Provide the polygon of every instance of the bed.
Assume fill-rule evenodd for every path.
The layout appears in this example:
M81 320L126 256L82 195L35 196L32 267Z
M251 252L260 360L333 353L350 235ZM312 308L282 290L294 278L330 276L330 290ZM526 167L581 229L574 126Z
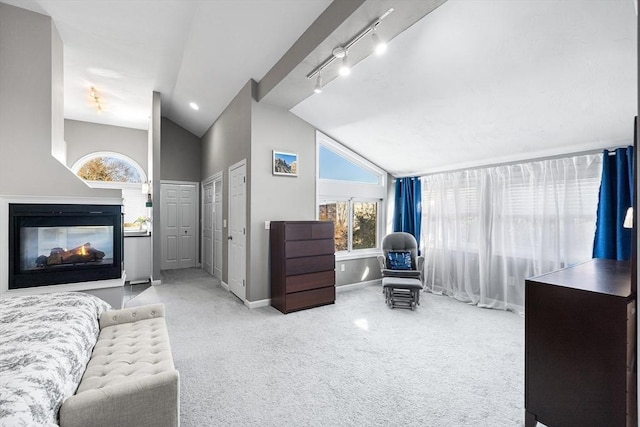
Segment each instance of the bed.
M102 312L111 308L109 304L94 296L78 292L61 292L38 295L7 297L0 300L0 426L58 426L58 410L64 400L74 394L82 377L99 334L99 318Z

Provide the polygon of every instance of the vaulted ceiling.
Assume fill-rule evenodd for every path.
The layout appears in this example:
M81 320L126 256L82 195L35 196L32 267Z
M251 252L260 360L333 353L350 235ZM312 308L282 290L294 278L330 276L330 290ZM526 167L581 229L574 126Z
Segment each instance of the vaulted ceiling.
M367 56L354 66L350 77L331 80L320 94L310 96L292 108L292 112L393 174L402 176L617 146L631 142L633 116L637 114L637 17L633 0L533 0L503 1L449 0L390 41L386 56ZM65 116L70 119L146 129L150 110L150 93L155 90L163 95L163 114L200 137L250 78L260 81L310 25L331 4L331 0L224 0L210 1L0 0L53 17L65 47ZM98 115L88 97L88 87L95 86L106 110ZM200 111L189 109L189 101L198 103Z

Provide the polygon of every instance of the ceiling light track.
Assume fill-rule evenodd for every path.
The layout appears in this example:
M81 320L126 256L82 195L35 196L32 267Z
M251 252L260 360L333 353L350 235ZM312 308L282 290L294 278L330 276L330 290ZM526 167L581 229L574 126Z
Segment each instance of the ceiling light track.
M382 21L385 18L395 10L391 8L381 16L368 25L349 41L345 45L336 47L332 52L332 55L323 62L307 75L307 79L311 79L320 73L336 59L343 59L343 65L347 63L346 59L348 50L354 45L368 34L376 29L376 28Z

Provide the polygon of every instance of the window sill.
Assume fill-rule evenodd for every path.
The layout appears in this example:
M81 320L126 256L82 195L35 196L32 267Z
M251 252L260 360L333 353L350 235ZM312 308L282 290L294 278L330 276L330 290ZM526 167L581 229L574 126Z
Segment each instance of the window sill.
M335 257L336 261L341 261L358 259L373 258L383 254L380 250L376 249L377 250L364 250L352 252L336 252Z

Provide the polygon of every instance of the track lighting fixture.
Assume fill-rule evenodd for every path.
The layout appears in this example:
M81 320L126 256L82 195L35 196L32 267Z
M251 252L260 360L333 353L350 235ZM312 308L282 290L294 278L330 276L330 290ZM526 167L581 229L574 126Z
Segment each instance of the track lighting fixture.
M314 90L317 94L322 92L322 81L319 74L336 59L343 59L338 71L340 75L345 76L350 73L347 51L360 40L371 32L376 54L381 55L386 49L386 43L381 41L375 31L380 22L395 10L391 8L382 15L363 29L347 43L345 45L334 48L331 56L324 61L306 76L309 79L318 76Z
M320 72L317 76L316 83L314 90L315 93L321 93L322 91L322 78Z

